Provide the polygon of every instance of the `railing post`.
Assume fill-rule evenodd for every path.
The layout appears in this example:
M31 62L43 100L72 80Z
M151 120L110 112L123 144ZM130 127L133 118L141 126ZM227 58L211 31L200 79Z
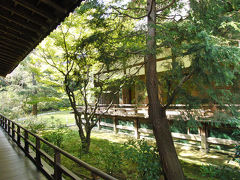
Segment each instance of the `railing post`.
M98 130L101 130L101 119L99 118L97 125L98 126ZM98 118L97 116L96 118Z
M62 180L62 172L60 168L59 167L60 163L61 165L61 155L59 151L55 149L54 152L55 150L54 157L54 175L53 175L55 180Z
M5 124L4 122L4 128L7 133L7 119L5 117L4 120Z
M17 125L17 143L20 147L21 146L20 135L20 126Z
M115 134L119 133L118 132L118 127L117 129L118 121L115 116L114 118L113 116L113 126Z
M133 124L134 122L134 127L135 137L136 139L140 139L139 126L139 121L137 117L135 120L134 118Z
M28 136L28 131L26 130L24 130L24 136L25 148L24 146L25 153L29 154L27 153L29 153L29 149Z
M36 138L36 158L35 156L36 163L38 167L42 166L41 161L40 145L40 139L38 137L34 137Z
M6 120L8 121L8 130L7 131L10 136L10 120Z
M0 115L0 124L2 128L3 126L3 122L2 115Z
M15 141L15 124L16 123L12 122L12 140Z
M201 150L207 153L209 152L209 145L207 141L208 135L208 130L207 125L206 123L202 123L202 127L199 127L201 139Z

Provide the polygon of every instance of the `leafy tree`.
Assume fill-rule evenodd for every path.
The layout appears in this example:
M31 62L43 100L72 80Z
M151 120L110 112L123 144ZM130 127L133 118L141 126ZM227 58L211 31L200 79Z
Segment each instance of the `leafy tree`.
M0 93L1 99L1 112L10 118L17 118L25 116L29 114L35 109L35 116L38 111L43 111L55 109L59 109L60 106L70 106L64 102L64 98L62 98L62 93L58 91L59 86L48 85L43 81L40 80L41 74L41 70L40 65L35 62L30 56L20 63L20 64L14 71L14 72L9 75L5 78L1 80L1 89ZM38 105L38 109L32 107ZM36 82L33 85L33 79Z
M234 39L239 35L239 12L239 3L235 1L217 1L209 0L203 1L189 0L189 11L183 16L177 12L183 7L182 1L178 1L174 0L169 2L165 1L149 0L145 1L137 0L123 6L111 6L116 12L123 16L138 20L146 17L146 21L141 20L148 25L145 29L147 34L146 39L145 58L146 84L149 102L149 118L153 125L153 129L159 153L161 157L164 174L166 179L185 179L174 147L166 115L166 109L173 103L186 103L191 108L198 106L203 103L210 103L221 105L234 103L233 92L229 88L234 82L239 72L239 50L235 45ZM168 69L167 73L157 74L157 56L165 51L170 51L169 55L160 59L165 60L171 60L166 65ZM197 96L192 94L190 86L195 87L199 93ZM235 115L231 105L229 114ZM188 68L183 57L189 62ZM159 98L159 87L161 90L161 95Z
M114 24L105 20L106 17L99 17L98 22L92 22L92 17L97 16L93 11L84 14L78 13L74 13L61 24L58 29L51 34L42 44L39 48L39 53L46 63L55 69L57 77L62 80L64 89L69 99L73 111L79 134L81 140L82 150L85 154L89 152L91 131L103 114L107 112L111 105L114 99L110 100L108 107L97 116L95 114L100 109L99 105L102 95L106 92L116 96L121 86L126 82L128 78L122 78L114 72L106 72L109 66L115 62L117 57L115 56L118 52L119 46L114 44L112 41L113 37L117 38L117 34L116 30L120 27L117 23ZM83 105L83 110L78 107L79 103ZM109 30L106 26L114 28ZM125 56L120 59L126 58Z

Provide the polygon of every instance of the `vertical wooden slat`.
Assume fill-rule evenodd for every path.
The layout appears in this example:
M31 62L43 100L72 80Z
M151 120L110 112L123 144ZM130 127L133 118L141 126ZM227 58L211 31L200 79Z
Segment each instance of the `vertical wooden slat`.
M20 147L21 145L20 137L20 133L21 129L20 131L20 126L17 125L17 143Z
M36 163L38 167L42 166L41 161L40 145L40 140L37 136L36 138L36 158L35 156Z
M140 138L139 126L139 122L137 118L132 122L134 122L134 126L135 138L138 139Z
M15 125L13 121L12 124L12 140L15 141Z
M98 130L101 130L101 119L99 119L97 124L98 128ZM100 117L95 117L98 119Z
M118 121L115 116L114 118L113 116L113 125L115 126L113 126L115 134L119 133L118 132L118 127L117 129Z
M25 153L29 153L29 147L28 138L29 134L28 136L28 131L26 130L24 130L24 136L25 148L24 146Z
M8 130L7 131L10 136L10 120L7 120L8 128L7 127Z
M200 127L199 131L200 129L201 143L201 150L207 153L209 152L209 145L207 141L208 135L208 130L207 125L206 123L202 123L202 127Z
M60 168L59 167L60 163L61 165L61 155L59 151L55 149L54 158L54 176L53 176L55 180L62 180L62 172Z

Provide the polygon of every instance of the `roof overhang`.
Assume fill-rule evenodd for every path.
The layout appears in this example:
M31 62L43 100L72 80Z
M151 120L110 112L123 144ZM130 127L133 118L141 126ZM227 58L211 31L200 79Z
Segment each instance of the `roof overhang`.
M14 70L19 63L52 31L70 14L77 6L79 6L82 0L0 0L0 76L5 76Z

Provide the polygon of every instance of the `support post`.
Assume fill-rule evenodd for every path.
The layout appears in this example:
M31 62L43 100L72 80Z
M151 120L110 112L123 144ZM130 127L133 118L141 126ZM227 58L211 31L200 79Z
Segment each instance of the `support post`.
M208 135L208 130L207 125L206 123L202 123L202 127L199 127L200 134L201 138L201 150L207 153L209 152L209 145L207 141Z
M59 151L55 149L54 158L54 175L53 175L55 180L62 180L62 172L60 168L59 167L60 163L61 165L61 155Z
M134 127L135 137L136 139L140 139L139 126L139 122L138 118L136 119L134 119L133 123L134 121Z
M12 121L12 140L15 141L15 125Z
M40 140L37 136L36 138L36 157L35 158L37 166L40 167L42 166L41 161L40 145Z
M97 124L98 130L101 130L101 121L100 117ZM96 118L98 118L97 116Z
M24 130L24 139L25 145L24 149L26 154L30 153L29 152L29 148L28 137L28 131L26 130Z
M113 126L115 134L119 133L118 132L118 127L117 129L118 121L115 116L114 118L113 116L113 125L115 126Z
M3 120L1 114L0 116L0 124L2 128L3 126Z
M20 147L21 146L20 135L20 126L17 126L17 143Z
M8 130L7 131L10 137L10 120L7 120L8 126Z
M4 126L5 131L7 132L7 120L8 119L4 118L5 125Z

